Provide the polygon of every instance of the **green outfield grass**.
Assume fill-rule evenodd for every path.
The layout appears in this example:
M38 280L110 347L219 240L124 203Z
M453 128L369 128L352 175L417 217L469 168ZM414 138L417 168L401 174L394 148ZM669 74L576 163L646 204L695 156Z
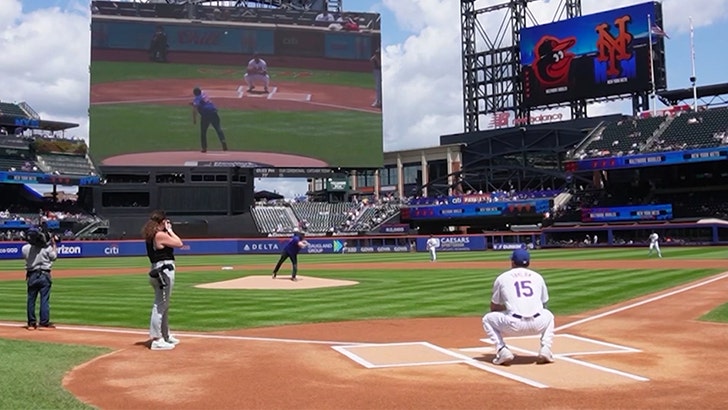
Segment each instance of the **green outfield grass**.
M188 256L179 258L179 266L200 266L196 271L178 273L172 310L173 324L177 330L217 330L299 323L398 317L457 316L481 315L487 309L491 284L496 275L508 267L508 252L469 252L465 253L441 253L437 269L423 271L414 269L388 270L363 269L355 264L370 261L423 261L425 254L341 255L301 255L301 275L359 281L357 286L295 291L257 290L216 290L195 288L197 284L226 280L249 275L269 275L270 269L221 271L223 265L274 264L278 255L232 256ZM557 315L573 314L615 303L718 273L720 269L634 269L618 270L600 269L597 263L591 270L570 269L567 259L644 259L645 249L605 250L590 251L533 251L534 267L538 267L538 260L565 259L563 268L541 270L548 282L552 296L550 306ZM53 320L60 323L108 325L141 328L146 327L151 297L144 258L101 258L97 259L63 259L56 264L56 268L97 268L120 267L138 270L135 274L97 277L59 278L54 281L53 298ZM24 282L8 280L0 289L0 320L24 321ZM666 257L719 258L725 250L717 248L681 248L665 250ZM503 269L456 269L448 266L448 260L503 260ZM354 269L312 271L306 268L306 263L351 263ZM4 270L21 269L19 262L3 262Z
M221 121L230 150L257 151L297 154L321 159L331 164L355 167L368 167L382 162L381 114L349 111L313 112L267 111L247 111L220 109ZM192 125L192 115L190 106L166 106L142 104L91 106L91 154L97 161L115 155L126 153L155 151L200 150L199 125ZM208 149L219 150L220 144L213 128L208 129Z
M208 65L190 64L163 64L147 62L120 62L94 61L91 65L91 85L108 82L157 79L183 79L206 78L239 80L243 77L245 67L241 66ZM374 84L371 73L366 73L342 71L328 71L303 69L292 67L269 67L269 74L272 80L338 85L374 89Z
M359 281L355 286L294 291L197 289L194 285L250 275L269 275L270 269L222 271L220 267L264 264L272 267L278 255L251 255L187 256L178 258L179 266L199 267L191 272L178 272L171 308L171 324L174 330L205 331L301 323L382 318L481 316L488 308L491 284L497 275L508 267L509 252L487 252L439 253L437 269L361 270L363 262L425 261L428 255L422 253L392 254L300 255L300 275ZM550 309L558 315L575 314L672 287L718 273L721 269L632 269L620 270L600 269L598 261L592 270L569 269L569 260L644 260L647 250L643 248L632 249L538 250L532 252L533 267L545 276L551 295ZM54 279L52 295L52 320L58 323L146 328L153 296L146 277L147 259L140 257L62 259L55 264L57 269L95 269L116 268L133 269L139 273L124 275ZM0 395L4 408L47 408L66 409L89 408L76 400L60 387L61 376L73 366L104 351L95 348L0 340L0 350L3 354L0 364ZM25 321L25 284L21 281L1 281L0 286L0 320ZM665 259L725 259L726 248L707 247L703 248L663 248ZM501 261L503 269L455 269L449 261ZM23 269L22 261L0 261L0 276ZM350 263L353 269L331 270L311 270L306 265ZM538 269L538 260L564 260L562 269ZM728 304L705 316L706 320L724 320L728 315Z

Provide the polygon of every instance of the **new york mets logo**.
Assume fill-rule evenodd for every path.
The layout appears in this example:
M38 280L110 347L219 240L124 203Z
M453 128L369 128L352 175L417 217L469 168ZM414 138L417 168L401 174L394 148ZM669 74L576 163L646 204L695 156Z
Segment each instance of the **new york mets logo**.
M630 59L633 56L630 47L633 37L627 30L627 25L631 22L631 18L628 14L615 20L614 25L618 31L615 37L610 32L610 25L607 23L602 23L596 26L596 31L598 35L597 44L597 60L601 62L607 62L607 74L610 76L618 76L621 72L619 61Z

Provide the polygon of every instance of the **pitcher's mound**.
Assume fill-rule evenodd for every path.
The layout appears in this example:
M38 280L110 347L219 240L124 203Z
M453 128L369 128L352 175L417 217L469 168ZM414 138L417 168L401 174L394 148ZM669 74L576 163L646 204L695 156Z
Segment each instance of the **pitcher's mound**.
M327 279L297 275L297 281L291 281L289 275L279 276L274 280L269 276L259 276L249 276L225 281L196 285L197 288L218 289L276 289L289 290L349 286L359 284L355 281Z

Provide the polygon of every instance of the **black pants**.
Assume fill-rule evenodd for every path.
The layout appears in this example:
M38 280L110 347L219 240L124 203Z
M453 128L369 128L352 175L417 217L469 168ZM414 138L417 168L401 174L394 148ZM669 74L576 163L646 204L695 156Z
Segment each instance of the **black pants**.
M273 271L273 273L277 274L279 270L282 265L286 260L286 259L290 258L292 265L292 278L295 278L297 274L297 269L298 265L297 260L297 254L290 254L284 250L281 254L279 259Z
M27 288L27 325L33 327L38 325L45 326L50 325L50 295L52 283L50 272L33 271L26 273ZM35 311L36 301L40 294L40 320L38 323Z
M200 128L201 136L201 147L202 151L207 151L207 130L211 124L213 128L214 128L220 141L222 145L223 150L227 151L227 146L225 136L223 131L221 127L221 123L220 118L217 112L211 113L201 114Z

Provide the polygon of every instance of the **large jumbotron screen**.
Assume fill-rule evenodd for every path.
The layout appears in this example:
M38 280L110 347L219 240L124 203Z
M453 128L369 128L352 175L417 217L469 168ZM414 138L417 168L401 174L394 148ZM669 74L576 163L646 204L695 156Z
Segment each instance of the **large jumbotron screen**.
M378 168L383 162L381 95L381 70L374 70L381 39L380 30L362 26L357 30L299 20L295 25L282 20L274 24L244 19L166 18L115 14L110 2L94 1L92 5L91 33L90 155L102 165L172 165L209 166ZM205 116L199 112L193 125L194 89L198 89ZM251 59L259 68L261 59L267 65L267 76L248 72ZM208 108L210 102L215 106L227 151L214 126L216 120ZM203 121L210 123L204 144L202 140L200 126Z
M652 90L652 72L650 63L649 26L653 26L652 49L655 85L657 90L666 88L662 11L661 5L655 1L523 29L520 38L520 54L522 67L524 102L531 107L576 100L619 95Z

